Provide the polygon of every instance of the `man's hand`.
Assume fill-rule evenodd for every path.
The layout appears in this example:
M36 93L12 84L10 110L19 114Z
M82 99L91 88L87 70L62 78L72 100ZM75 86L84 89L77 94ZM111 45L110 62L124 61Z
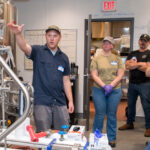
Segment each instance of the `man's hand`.
M17 25L13 22L12 23L8 23L7 25L11 32L15 34L16 36L16 41L20 49L28 56L30 56L32 48L31 47L27 42L26 44L26 42L22 33L22 32L24 25L23 23L21 26Z
M112 85L106 85L103 87L105 91L105 96L109 96L112 91L113 87Z
M68 111L69 113L73 113L74 111L74 105L72 101L69 101L68 108L69 106Z
M20 26L13 23L8 23L7 25L12 32L16 35L21 33L23 29L24 25L23 23L21 26Z
M135 69L139 67L138 64L138 62L136 60L132 59L128 60L126 62L126 68L130 70L131 70Z

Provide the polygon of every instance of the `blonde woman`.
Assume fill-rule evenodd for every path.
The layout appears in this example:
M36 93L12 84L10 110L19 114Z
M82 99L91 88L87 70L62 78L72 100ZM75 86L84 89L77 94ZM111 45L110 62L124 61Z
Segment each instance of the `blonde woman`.
M102 52L92 60L91 65L91 75L94 81L94 84L92 94L92 98L94 103L95 109L95 117L93 125L93 132L97 129L99 129L102 133L103 126L103 122L106 114L107 116L107 134L110 146L115 148L116 144L116 137L117 121L116 114L118 106L122 96L121 88L121 84L120 82L123 77L124 73L124 65L120 57L120 56L114 54L110 51L113 49L113 45L114 41L112 37L105 37L102 44Z

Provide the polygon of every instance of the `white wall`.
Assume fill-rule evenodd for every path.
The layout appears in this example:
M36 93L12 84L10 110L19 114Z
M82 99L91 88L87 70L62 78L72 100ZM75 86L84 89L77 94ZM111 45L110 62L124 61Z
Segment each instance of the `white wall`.
M78 101L80 102L77 107L79 113L83 113L83 81L84 59L84 19L87 19L89 14L92 14L92 18L122 18L133 17L135 18L134 31L134 48L137 49L139 44L137 44L140 34L145 33L150 33L150 16L149 18L150 10L149 8L150 2L149 0L117 0L117 11L113 12L101 12L101 0L12 0L16 6L18 10L18 24L25 24L24 29L43 29L52 24L58 25L61 29L77 29L77 64L79 67L79 78ZM24 77L25 80L30 81L32 80L32 71L28 71L24 70L24 56L21 51L17 49L17 66L20 72L20 75Z

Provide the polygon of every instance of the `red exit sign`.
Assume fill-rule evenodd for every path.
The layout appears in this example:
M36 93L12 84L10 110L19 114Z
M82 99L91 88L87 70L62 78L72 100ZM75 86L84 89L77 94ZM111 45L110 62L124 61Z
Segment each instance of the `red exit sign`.
M115 11L116 9L116 0L104 0L102 3L102 7L103 11Z

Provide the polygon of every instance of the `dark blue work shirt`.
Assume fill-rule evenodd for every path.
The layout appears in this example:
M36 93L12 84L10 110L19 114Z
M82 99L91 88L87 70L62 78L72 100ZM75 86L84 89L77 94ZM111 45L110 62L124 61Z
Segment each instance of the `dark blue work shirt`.
M48 49L47 45L40 46L38 45L33 45L32 48L31 54L29 58L33 60L33 78L34 96L34 100L35 98L34 104L43 105L53 105L51 104L60 105L58 106L66 105L66 100L64 91L63 80L63 76L68 76L70 73L70 69L68 57L59 49L57 51L55 55L53 55L50 49Z

